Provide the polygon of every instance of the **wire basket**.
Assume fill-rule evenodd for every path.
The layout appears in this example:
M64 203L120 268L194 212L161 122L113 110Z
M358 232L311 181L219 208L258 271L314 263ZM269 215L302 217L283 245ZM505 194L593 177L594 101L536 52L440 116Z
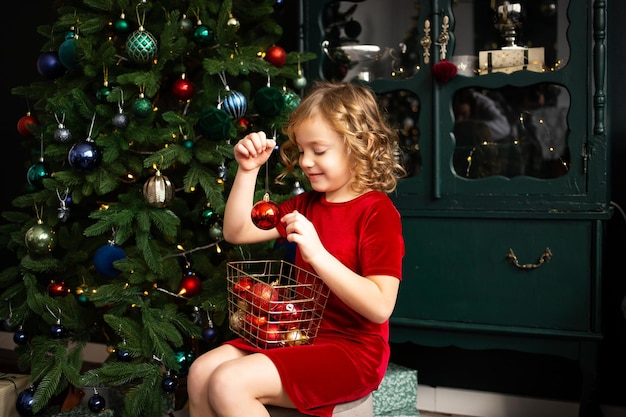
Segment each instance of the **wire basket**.
M287 262L278 260L265 260L263 261L239 261L227 263L228 294L229 304L229 326L232 331L256 347L262 349L267 349L308 344L313 344L322 318L330 290L317 275Z

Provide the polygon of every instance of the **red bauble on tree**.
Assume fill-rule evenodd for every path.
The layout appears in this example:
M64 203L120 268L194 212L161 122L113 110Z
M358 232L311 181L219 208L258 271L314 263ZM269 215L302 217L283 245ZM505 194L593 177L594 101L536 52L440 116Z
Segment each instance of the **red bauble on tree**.
M287 61L287 53L282 47L275 45L269 47L266 51L265 60L269 62L276 67L282 67Z
M181 101L187 101L191 99L194 95L195 89L194 83L186 79L184 74L173 83L172 92L173 96L177 99Z
M67 296L70 292L70 288L64 283L66 282L59 282L51 281L51 282L48 286L48 293L51 297L55 298L59 297L63 297Z
M187 273L181 280L179 287L178 295L190 297L194 296L200 293L202 289L202 283L198 276L193 273Z
M29 137L33 136L33 132L31 129L31 127L39 125L37 119L30 114L28 111L27 114L19 119L17 125L17 129L20 135L24 137Z

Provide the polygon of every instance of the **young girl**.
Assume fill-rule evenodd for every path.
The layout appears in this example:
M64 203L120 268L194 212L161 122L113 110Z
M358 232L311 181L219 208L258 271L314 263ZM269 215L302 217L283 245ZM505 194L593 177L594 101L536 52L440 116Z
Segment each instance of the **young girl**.
M318 82L294 111L285 128L288 139L280 149L286 167L285 176L299 164L314 190L291 198L280 205L281 221L275 229L267 230L258 229L250 219L259 168L266 162L277 143L262 132L250 133L235 145L234 154L239 166L225 209L223 231L224 239L235 244L247 244L284 237L297 245L295 264L320 276L331 292L314 344L263 350L253 347L241 339L229 341L197 358L190 367L187 378L190 417L241 417L268 416L265 404L296 409L305 414L324 417L332 416L334 405L359 399L378 388L389 361L388 320L394 308L401 278L404 249L400 216L386 193L392 192L404 171L394 158L398 137L387 125L373 93L365 86L349 83Z

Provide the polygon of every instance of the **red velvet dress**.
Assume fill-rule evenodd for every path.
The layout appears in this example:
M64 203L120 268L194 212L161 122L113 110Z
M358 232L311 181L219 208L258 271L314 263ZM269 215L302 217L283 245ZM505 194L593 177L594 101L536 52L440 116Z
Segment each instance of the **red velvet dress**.
M263 353L272 360L277 368L288 396L302 413L323 417L330 417L336 404L356 400L378 388L387 367L390 353L388 343L389 323L376 324L356 313L331 293L314 344L264 350L260 350L239 339L226 342L244 350ZM280 205L281 214L297 210L313 223L325 248L341 262L359 275L388 275L401 279L404 250L400 216L389 197L382 192L371 191L347 203L328 203L322 194L315 192L303 193L284 202ZM296 250L296 264L304 269L311 270ZM284 235L284 227L279 226L279 231Z

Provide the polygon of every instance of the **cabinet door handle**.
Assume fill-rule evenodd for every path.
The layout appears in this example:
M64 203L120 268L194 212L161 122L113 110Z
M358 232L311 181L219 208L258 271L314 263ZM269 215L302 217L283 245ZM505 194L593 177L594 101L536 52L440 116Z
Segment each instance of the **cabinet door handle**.
M432 44L432 40L430 34L431 28L430 24L430 20L426 19L424 25L424 36L421 38L420 43L424 50L423 55L424 60L424 64L429 64L430 60L430 48Z
M549 262L551 260L552 254L551 250L547 246L544 251L540 256L536 264L520 264L517 257L510 247L506 255L506 259L510 262L514 264L517 268L524 269L534 269L542 266L545 262Z

